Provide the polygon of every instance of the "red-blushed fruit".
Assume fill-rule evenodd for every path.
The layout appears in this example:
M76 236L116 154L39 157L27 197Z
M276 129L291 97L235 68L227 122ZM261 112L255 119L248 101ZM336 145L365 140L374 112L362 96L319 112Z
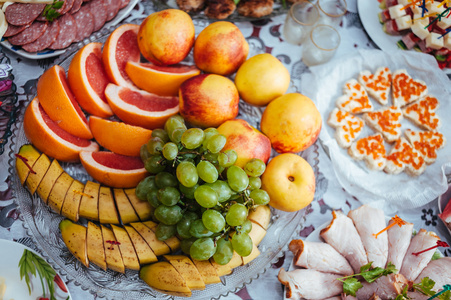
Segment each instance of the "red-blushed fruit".
M123 121L129 124L146 128L151 129L162 127L169 117L179 112L179 99L176 97L170 97L160 96L143 91L119 86L113 84L109 84L106 89L105 92L109 104L116 116Z
M116 154L112 152L100 151L102 152L88 152L84 151L80 153L80 158L81 162L88 174L100 183L115 188L131 188L136 187L141 180L145 178L148 174L144 167L143 163L139 157L133 157Z
M258 158L267 163L270 157L272 148L270 140L266 136L246 122L245 120L239 119L235 119L224 122L217 128L220 133L227 137L227 142L222 151L232 149L236 151L238 155L238 158L235 164L243 168L247 162L253 158Z
M99 147L98 144L92 141L73 136L58 126L56 122L52 121L43 109L39 102L38 98L34 98L28 106L24 115L24 131L27 138L37 149L49 156L61 161L71 162L75 162L79 161L79 153L82 151L98 151Z
M238 113L238 109L239 97L238 92L233 82L229 79L223 76L212 74L202 74L189 79L182 84L179 91L180 109L180 113L185 121L195 126L204 127L216 127L228 120L234 119Z

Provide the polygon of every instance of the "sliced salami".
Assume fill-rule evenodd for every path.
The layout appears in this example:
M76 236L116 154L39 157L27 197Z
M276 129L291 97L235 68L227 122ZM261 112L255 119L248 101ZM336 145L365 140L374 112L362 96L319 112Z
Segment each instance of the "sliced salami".
M113 19L117 14L120 8L121 2L123 0L104 0L105 5L107 9L107 21L109 21Z
M63 15L70 11L74 4L75 0L64 0L64 2L63 6L59 9L56 11L60 13L60 15Z
M75 14L73 13L79 12L77 11L81 8L83 1L84 0L74 0L74 3L70 11L68 12L71 14Z
M4 37L10 37L15 35L25 30L25 29L31 25L32 24L23 25L19 26L15 26L10 24L9 23L6 31L3 36Z
M107 10L105 5L104 4L104 0L92 0L88 3L84 5L89 8L92 15L95 16L94 21L94 31L97 31L102 28L105 23L106 23L107 17Z
M55 21L50 24L47 28L44 34L35 41L31 43L23 45L22 48L26 51L32 53L41 51L49 47L56 39L59 34L59 22L55 20Z
M121 2L120 9L121 9L127 6L130 2L130 0L121 0Z
M69 46L73 41L74 43L77 33L77 26L74 18L71 14L67 14L60 16L57 20L53 21L59 23L59 33L56 39L49 47L49 48L54 50L63 49Z
M31 25L21 32L7 39L12 45L23 45L28 44L33 42L43 35L49 23L45 22L33 22Z
M89 9L86 5L83 5L79 11L73 15L74 18L76 22L77 28L77 33L75 41L80 41L84 39L85 38L89 37L94 30L94 18Z
M12 25L19 26L26 25L32 23L42 12L47 4L20 3L15 3L8 6L5 11L5 16L8 23Z

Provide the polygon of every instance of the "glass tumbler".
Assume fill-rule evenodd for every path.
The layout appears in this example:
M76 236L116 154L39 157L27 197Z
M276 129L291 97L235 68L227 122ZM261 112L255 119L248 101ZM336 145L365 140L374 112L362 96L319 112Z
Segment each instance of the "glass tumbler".
M346 0L318 0L317 3L320 13L319 17L318 24L322 24L329 25L333 27L337 27L342 23L343 17L347 11L347 5Z
M321 24L314 27L310 33L310 38L305 41L302 48L302 60L306 66L312 66L324 63L330 60L334 55L340 43L340 35L336 29L328 25Z
M284 25L283 32L283 36L285 40L290 43L295 45L299 45L307 38L310 31L313 26L317 21L319 17L319 10L315 5L308 1L300 1L302 2L297 2L292 5L287 15Z

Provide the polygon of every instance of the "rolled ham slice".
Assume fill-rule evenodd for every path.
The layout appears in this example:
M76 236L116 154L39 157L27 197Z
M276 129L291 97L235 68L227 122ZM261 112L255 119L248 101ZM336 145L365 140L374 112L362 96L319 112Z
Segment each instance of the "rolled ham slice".
M357 299L378 299L376 298L371 298L374 296L378 296L381 300L390 299L395 299L397 295L401 293L403 289L408 283L408 282L404 276L400 274L390 274L387 276L382 276L372 283L362 282L363 287L358 290L356 294Z
M437 245L437 242L440 238L433 232L429 232L425 229L421 229L412 239L404 259L402 265L400 273L405 276L407 280L411 281L415 280L418 276L428 264L431 260L434 253L434 249L424 252L418 255L414 255L411 253L415 253Z
M355 273L360 273L360 267L368 263L368 260L360 237L351 219L339 211L332 211L333 218L330 224L320 232L320 236L330 245L342 255L351 265Z
M395 265L395 266L399 273L401 269L403 260L406 254L412 238L413 228L413 223L406 222L403 226L395 225L387 230L388 238L388 257L387 261ZM395 221L391 220L390 219L389 225Z
M444 257L439 259L431 261L429 263L423 270L415 280L415 283L420 283L423 278L427 277L433 280L435 283L433 290L437 291L442 290L444 285L451 283L451 257Z
M323 273L318 271L306 269L298 269L286 272L282 267L278 274L278 278L281 283L286 286L286 298L293 299L326 299L335 296L340 295L343 287L341 282L337 278L343 277L340 275L327 273Z
M327 273L339 274L346 276L354 274L353 270L347 260L331 246L329 244L318 242L311 242L305 241L298 239L300 240L292 240L289 245L289 250L293 252L294 256L293 263L297 266L309 269L311 269Z
M378 233L386 227L385 217L384 212L380 209L375 208L368 205L363 205L358 208L349 212L348 217L352 219L366 251L369 262L373 262L371 266L384 268L387 262L388 252L388 241L387 232L385 231L378 235L377 238L372 235Z

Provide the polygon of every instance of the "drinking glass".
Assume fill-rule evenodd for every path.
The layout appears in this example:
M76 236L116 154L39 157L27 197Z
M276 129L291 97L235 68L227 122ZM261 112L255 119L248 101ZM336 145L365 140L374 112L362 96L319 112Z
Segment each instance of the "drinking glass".
M299 45L305 40L314 24L316 23L319 17L319 11L317 7L313 4L308 1L300 1L302 2L297 2L292 5L288 13L284 25L283 32L284 40L292 44Z
M343 17L347 11L347 5L346 0L318 0L317 3L320 13L319 17L318 24L322 24L329 25L333 27L337 27L341 24Z
M308 66L312 66L324 63L328 61L332 58L336 51L340 43L340 35L336 29L328 25L321 24L314 27L310 33L310 38L305 41L302 48L302 61Z

